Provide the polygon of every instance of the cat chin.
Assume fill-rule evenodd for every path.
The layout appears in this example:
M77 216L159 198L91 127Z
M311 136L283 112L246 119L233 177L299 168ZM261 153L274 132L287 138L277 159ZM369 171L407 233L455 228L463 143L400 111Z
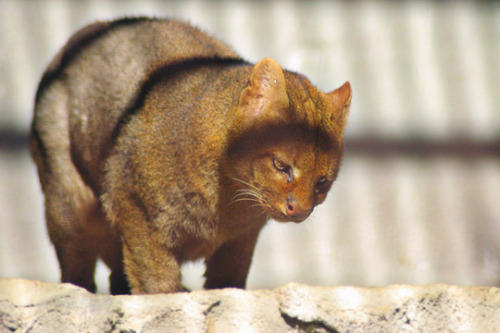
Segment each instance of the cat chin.
M302 217L293 217L287 216L283 214L280 214L276 215L272 215L271 218L276 221L280 223L287 223L291 222L296 223L300 223L304 221L308 218L308 216Z

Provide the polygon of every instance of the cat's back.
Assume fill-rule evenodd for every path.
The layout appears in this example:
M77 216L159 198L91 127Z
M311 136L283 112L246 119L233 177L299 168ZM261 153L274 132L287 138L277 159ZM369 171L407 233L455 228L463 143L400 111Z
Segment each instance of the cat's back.
M105 160L111 150L115 136L122 121L136 104L148 82L158 69L168 70L169 67L204 59L239 59L238 55L227 45L188 23L171 19L143 18L139 17L92 23L76 32L50 63L39 85L36 97L33 132L40 145L50 150L51 142L61 141L62 137L69 137L73 161L89 174L100 174Z
M74 34L52 61L45 72L40 84L37 94L37 99L48 85L54 80L60 78L63 73L72 75L69 79L82 79L82 77L103 77L113 71L119 69L123 72L133 71L144 74L150 73L157 67L181 62L192 59L217 58L240 58L228 45L185 22L172 19L158 19L142 17L136 18L125 18L113 21L101 21L86 26ZM115 82L120 85L124 82Z
M37 104L54 83L62 81L69 95L69 103L68 111L75 109L71 103L78 104L79 113L96 113L103 110L123 110L152 73L158 68L195 59L220 58L238 59L239 57L230 47L195 27L181 21L171 19L125 18L119 20L95 23L85 27L73 35L65 46L55 57L46 70L38 88L36 100Z

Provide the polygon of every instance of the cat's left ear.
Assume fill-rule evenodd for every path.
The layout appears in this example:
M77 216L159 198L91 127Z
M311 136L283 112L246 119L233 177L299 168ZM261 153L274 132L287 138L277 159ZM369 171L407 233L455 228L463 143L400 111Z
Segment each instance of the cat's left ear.
M338 122L339 121L344 122L349 112L350 105L352 97L352 91L351 86L349 82L345 82L342 86L335 90L326 94L330 99L333 103L335 108L334 112L330 116L330 121Z
M246 121L275 119L283 116L283 110L289 107L289 101L286 89L285 77L279 64L274 60L270 58L265 58L255 65L250 75L249 85L241 92L238 108L238 112Z

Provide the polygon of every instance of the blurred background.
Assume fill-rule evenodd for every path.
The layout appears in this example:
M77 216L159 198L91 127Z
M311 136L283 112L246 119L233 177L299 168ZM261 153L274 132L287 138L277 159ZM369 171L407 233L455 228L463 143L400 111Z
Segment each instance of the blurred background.
M30 124L35 91L44 68L75 30L92 21L128 15L147 15L177 17L190 21L222 39L247 59L254 62L266 57L273 57L286 68L304 73L321 89L329 91L350 80L354 94L347 134L345 160L339 177L326 202L316 210L310 219L299 225L270 222L261 235L248 281L248 288L271 288L290 281L323 285L379 286L404 283L416 284L443 283L466 285L499 285L500 276L500 2L470 1L198 1L56 1L0 0L0 278L20 277L55 282L60 278L54 252L46 234L43 215L43 200L34 166L29 155L26 138ZM196 288L201 286L202 264L184 266L186 285ZM100 292L107 292L107 270L99 263L97 275Z

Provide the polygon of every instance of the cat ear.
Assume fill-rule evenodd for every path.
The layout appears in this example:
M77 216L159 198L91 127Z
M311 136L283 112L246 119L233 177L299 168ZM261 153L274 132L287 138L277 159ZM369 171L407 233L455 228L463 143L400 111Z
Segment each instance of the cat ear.
M334 104L335 110L330 116L330 121L344 121L347 116L349 112L350 105L352 96L352 90L349 82L345 82L342 86L335 90L326 94Z
M283 110L289 106L289 100L286 91L286 86L284 74L279 64L274 60L270 58L265 58L256 64L252 70L250 77L249 85L241 92L238 108L241 115L247 119L256 118L263 118L267 119L282 116Z

